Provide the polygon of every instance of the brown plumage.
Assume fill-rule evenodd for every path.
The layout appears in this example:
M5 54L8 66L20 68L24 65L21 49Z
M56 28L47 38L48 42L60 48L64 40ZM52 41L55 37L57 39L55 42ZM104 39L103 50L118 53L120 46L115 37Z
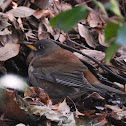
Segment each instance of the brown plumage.
M68 96L74 99L75 99L85 93L90 92L88 91L92 92L96 91L97 92L101 92L99 91L101 90L97 89L90 84L84 76L83 72L88 70L88 68L72 53L71 52L61 48L61 47L56 44L50 40L40 40L39 42L35 44L34 53L33 58L30 63L28 72L30 81L34 86L38 86L44 89L52 98L56 98L57 99L62 98ZM120 92L122 91L117 90Z

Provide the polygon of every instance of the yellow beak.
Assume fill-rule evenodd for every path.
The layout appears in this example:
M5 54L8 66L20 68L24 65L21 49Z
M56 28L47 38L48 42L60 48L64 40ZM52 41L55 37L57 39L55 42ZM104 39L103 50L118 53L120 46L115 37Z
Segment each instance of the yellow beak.
M37 50L37 48L32 45L27 44L25 45L33 50Z

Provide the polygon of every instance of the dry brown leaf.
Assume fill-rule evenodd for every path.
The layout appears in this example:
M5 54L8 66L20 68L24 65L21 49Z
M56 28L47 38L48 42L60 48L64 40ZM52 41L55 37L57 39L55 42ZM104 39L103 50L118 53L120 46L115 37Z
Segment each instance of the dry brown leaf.
M46 9L47 8L49 4L49 0L32 0L31 2L35 4L37 6L42 9Z
M95 58L97 60L102 63L103 62L104 62L105 57L105 53L100 51L87 49L80 50L82 51L82 52L90 56L91 57ZM93 65L98 65L92 61L88 58L85 57L80 54L75 52L74 54L79 58L84 61L89 63Z
M114 111L115 112L121 112L123 110L118 107L119 106L111 105L105 104L107 105L104 106Z
M86 42L90 47L95 48L96 47L95 44L95 40L94 40L92 35L91 35L89 31L84 25L80 24L78 24L78 30L81 37L85 38Z
M5 90L1 92L2 98L0 104L0 112L5 113L5 115L11 119L17 120L21 122L28 123L28 117L22 109L21 110L19 106L14 100L14 94L10 94L6 91Z
M105 36L103 30L99 30L98 34L99 33L98 39L100 44L106 47L108 46L108 43L105 43Z
M62 11L66 11L67 10L72 9L72 5L67 3L61 3L61 7L60 11L62 8Z
M95 124L92 125L94 126L105 126L108 122L105 117L103 120Z
M64 101L58 104L52 106L51 105L52 109L56 109L61 113L64 115L70 112L70 107L67 105L66 100L65 98Z
M24 92L24 97L30 97L37 96L37 92L36 94L35 89L34 87L27 87Z
M24 29L22 21L20 17L19 17L17 21L19 24L20 29L24 32Z
M14 9L12 9L6 13L11 14L15 17L19 17L22 18L32 16L30 15L34 15L32 14L36 11L32 9L27 7L21 6Z
M50 11L48 10L36 10L34 14L32 15L34 16L38 19L40 19L40 18L48 16L50 13Z
M45 26L47 30L47 32L51 34L53 37L55 33L54 32L53 28L49 25L49 21L48 18L44 18L43 22L42 22Z
M12 1L13 0L0 0L0 8L4 11Z
M54 36L54 40L58 40L58 39L60 35L60 31L55 31L56 33Z
M44 26L41 21L38 28L38 36L39 40L43 39L47 39L49 37L49 33L46 31L47 30L42 27Z
M2 29L6 28L11 25L8 21L8 16L5 14L0 12L0 30L4 30Z
M94 28L97 27L101 26L101 29L103 24L103 23L101 19L100 20L99 16L94 13L91 12L88 16L87 20L90 27Z
M16 29L19 29L19 25L16 18L10 13L7 13L7 15L9 19L13 24Z
M16 30L15 32L14 29L12 34L5 35L1 35L0 38L1 43L4 45L7 43L17 43L21 40L18 40L22 38L20 38L19 38L16 32ZM21 35L19 36L21 37Z
M66 37L62 34L60 34L59 39L60 42L63 43L66 41Z
M19 52L20 45L19 44L7 43L8 44L4 44L6 45L0 48L0 61L4 61L8 60L8 59L13 57L17 55Z
M0 30L0 35L7 35L12 33L12 31L9 31L8 28L3 29L5 30Z

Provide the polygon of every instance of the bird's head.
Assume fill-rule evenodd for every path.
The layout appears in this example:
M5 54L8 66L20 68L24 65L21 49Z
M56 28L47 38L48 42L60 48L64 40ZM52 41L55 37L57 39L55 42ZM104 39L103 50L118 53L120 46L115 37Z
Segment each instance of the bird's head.
M35 56L37 56L37 57L41 55L41 56L46 54L56 48L58 47L60 47L51 40L45 39L41 39L43 40L39 40L36 42L31 44L27 44L26 42L26 44L30 49L34 51Z

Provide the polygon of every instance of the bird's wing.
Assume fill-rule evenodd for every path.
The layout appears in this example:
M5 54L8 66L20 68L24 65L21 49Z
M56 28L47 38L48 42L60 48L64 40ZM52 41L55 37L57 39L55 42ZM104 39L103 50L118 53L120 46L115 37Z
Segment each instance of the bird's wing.
M91 86L86 79L87 78L84 78L83 72L86 68L87 69L82 63L68 63L70 62L64 63L58 63L58 61L54 60L56 61L55 63L51 62L52 63L48 62L43 64L42 63L41 61L41 65L37 65L37 67L34 66L33 74L37 77L37 78L42 79L55 83L57 83L69 86L78 87L83 87L89 85Z

